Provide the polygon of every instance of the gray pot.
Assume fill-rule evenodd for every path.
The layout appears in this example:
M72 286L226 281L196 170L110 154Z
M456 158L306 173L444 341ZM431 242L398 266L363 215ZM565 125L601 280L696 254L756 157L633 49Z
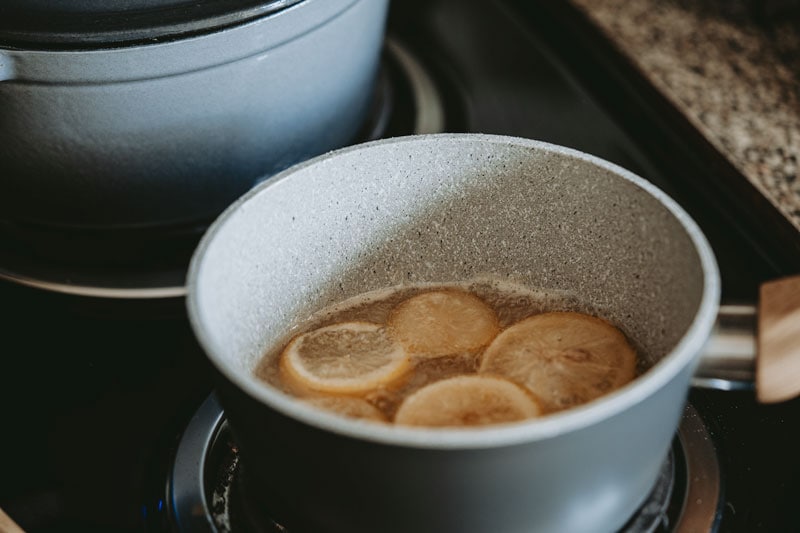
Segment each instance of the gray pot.
M295 530L334 532L612 532L621 527L642 502L655 482L677 428L692 376L716 319L720 288L715 258L697 226L677 204L651 184L614 165L576 151L524 139L482 135L441 135L392 139L344 149L297 166L248 193L221 216L202 241L190 268L188 306L193 328L218 373L220 398L238 441L247 500L254 509L264 509ZM581 407L533 421L488 429L421 429L385 426L345 419L313 409L259 382L251 373L259 357L298 319L317 309L365 291L404 283L457 281L489 274L539 288L572 292L624 328L646 358L647 371L624 388Z
M58 226L102 227L164 225L210 219L262 177L304 159L352 141L368 110L381 48L388 0L305 0L269 15L196 35L158 39L137 44L113 44L103 48L94 43L90 49L30 48L0 47L0 209L2 220Z

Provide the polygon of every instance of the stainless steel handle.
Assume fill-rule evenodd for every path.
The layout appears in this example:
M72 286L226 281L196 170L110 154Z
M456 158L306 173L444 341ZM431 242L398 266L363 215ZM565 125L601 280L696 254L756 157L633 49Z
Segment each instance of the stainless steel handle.
M757 309L755 305L722 305L719 310L716 327L706 347L692 381L692 386L721 390L754 390L757 347L756 335L757 329Z

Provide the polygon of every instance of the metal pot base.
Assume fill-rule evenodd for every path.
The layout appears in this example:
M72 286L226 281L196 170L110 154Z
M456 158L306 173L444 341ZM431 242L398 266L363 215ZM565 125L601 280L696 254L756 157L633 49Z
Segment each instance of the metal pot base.
M0 279L45 290L83 296L125 299L181 297L185 295L185 275L189 259L200 237L207 227L209 221L177 227L125 228L108 230L40 227L0 220ZM354 142L362 142L412 133L437 133L445 130L442 100L435 85L423 66L404 46L389 37L386 42L371 112Z
M254 531L261 533L285 533L290 530L260 513L251 512L242 493L238 450L223 411L215 396L211 395L196 412L181 438L167 484L167 499L171 524L176 531L189 533L202 532ZM678 432L656 483L647 499L619 533L662 533L717 532L721 513L722 499L718 459L708 431L695 409L687 405Z

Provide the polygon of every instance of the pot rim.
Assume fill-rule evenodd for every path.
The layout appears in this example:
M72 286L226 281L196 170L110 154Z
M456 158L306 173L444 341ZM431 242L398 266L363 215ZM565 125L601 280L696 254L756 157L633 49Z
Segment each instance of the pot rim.
M619 414L656 393L688 366L696 368L700 354L715 324L720 297L720 277L713 251L699 227L677 203L653 184L615 164L577 150L541 141L493 134L460 133L403 136L358 144L330 152L291 167L253 188L225 210L214 222L203 237L193 255L187 275L187 307L190 323L206 355L218 372L238 389L265 406L302 423L343 436L382 444L431 449L476 449L508 446L551 438L588 427ZM673 350L642 375L620 389L587 404L541 418L512 424L495 425L490 428L410 428L345 418L305 404L265 384L254 376L252 370L244 372L228 364L218 355L221 351L206 333L196 294L199 276L205 254L221 227L250 199L269 190L299 171L346 153L370 149L384 144L425 143L438 140L499 144L533 148L578 159L599 166L636 185L657 199L681 224L697 250L704 276L703 294L693 322Z
M163 0L159 2L152 0L130 0L124 4L90 0L56 4L51 1L12 0L10 4L0 8L0 42L4 46L38 49L81 49L109 47L176 39L210 32L272 14L306 0L208 0L204 2L191 2L187 0Z
M301 39L332 23L361 2L371 0L304 0L289 5L279 10L202 33L192 33L174 38L137 41L133 43L107 43L100 47L68 48L19 47L0 42L0 81L70 85L109 84L150 80L199 72L264 54Z

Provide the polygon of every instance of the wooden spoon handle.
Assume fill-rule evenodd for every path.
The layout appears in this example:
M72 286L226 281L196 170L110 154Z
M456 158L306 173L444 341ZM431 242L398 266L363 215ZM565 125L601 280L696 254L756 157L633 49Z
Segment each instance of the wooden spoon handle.
M800 396L800 276L794 276L764 283L760 289L758 320L758 355L756 365L756 387L758 400L763 403L772 403L784 401Z
M0 508L0 532L5 533L24 533L24 531Z

